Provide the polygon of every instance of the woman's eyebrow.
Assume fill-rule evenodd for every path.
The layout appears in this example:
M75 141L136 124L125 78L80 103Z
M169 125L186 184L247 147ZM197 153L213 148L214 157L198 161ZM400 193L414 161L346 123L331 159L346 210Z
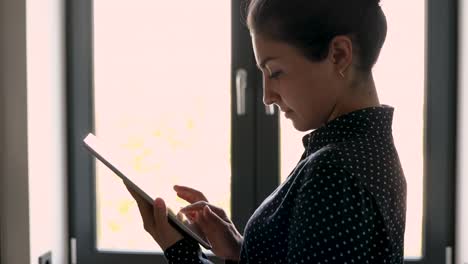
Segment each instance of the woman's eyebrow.
M269 57L265 58L259 65L256 66L260 69L263 69L265 67L266 63L267 63L272 60L279 59L276 57Z

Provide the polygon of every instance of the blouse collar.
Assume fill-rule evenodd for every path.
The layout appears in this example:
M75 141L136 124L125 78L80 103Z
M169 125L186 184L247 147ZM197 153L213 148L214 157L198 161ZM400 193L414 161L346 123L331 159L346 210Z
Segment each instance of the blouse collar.
M322 147L331 143L336 143L345 141L349 139L368 134L373 137L382 137L386 135L391 135L392 131L392 123L394 108L387 105L382 105L357 110L344 114L326 123L305 136L302 139L304 147L306 150L306 157L310 153L314 152Z

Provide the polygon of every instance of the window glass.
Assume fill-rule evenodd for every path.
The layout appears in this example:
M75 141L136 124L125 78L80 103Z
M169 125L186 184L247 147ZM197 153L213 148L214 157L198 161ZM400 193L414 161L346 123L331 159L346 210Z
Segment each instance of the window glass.
M186 185L203 191L211 203L222 207L230 216L231 158L230 66L231 48L231 1L210 0L206 1L167 1L139 0L131 2L118 0L94 0L94 77L95 131L98 137L117 146L131 157L129 161L136 175L152 187L155 196L164 198L170 207L177 209L187 204L177 197L172 188L174 184ZM142 222L136 204L119 179L108 169L98 162L96 166L96 233L98 250L137 251L158 251L157 243L143 230Z

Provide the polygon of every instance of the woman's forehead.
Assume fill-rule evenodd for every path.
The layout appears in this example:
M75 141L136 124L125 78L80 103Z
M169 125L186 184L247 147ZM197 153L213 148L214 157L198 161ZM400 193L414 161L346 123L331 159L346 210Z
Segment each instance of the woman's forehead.
M252 35L252 42L255 56L258 66L264 66L267 62L275 60L279 58L289 57L290 56L296 55L300 52L296 48L284 42L278 41L273 40L259 35Z

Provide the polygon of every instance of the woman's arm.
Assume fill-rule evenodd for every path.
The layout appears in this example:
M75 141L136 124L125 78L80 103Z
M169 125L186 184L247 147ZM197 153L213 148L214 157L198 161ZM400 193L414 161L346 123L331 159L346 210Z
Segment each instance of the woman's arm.
M169 264L212 264L212 262L204 255L199 246L197 242L187 238L183 238L165 250L164 254Z
M205 235L210 241L213 247L212 251L219 257L227 259L238 259L243 238L238 232L233 224L222 209L208 203L206 197L200 192L190 188L181 186L175 186L178 196L186 200L192 204L184 208L187 216ZM184 237L168 223L167 216L167 209L163 200L159 198L155 200L154 205L151 205L128 186L127 188L136 201L138 205L145 229L163 249L165 256L169 263L202 263L204 264L211 263L202 252L197 242Z
M199 264L213 264L208 259L201 251L197 243L192 240L184 238L184 239L178 242L174 245L167 249L164 254L169 264L175 264L184 263L190 264L194 263ZM225 264L238 264L238 261L230 260L225 260Z
M143 221L144 228L161 247L168 262L172 264L209 264L211 263L202 252L197 242L184 237L175 229L170 225L167 219L167 209L163 200L159 198L156 199L153 206L144 199L129 186L127 188L136 201Z

